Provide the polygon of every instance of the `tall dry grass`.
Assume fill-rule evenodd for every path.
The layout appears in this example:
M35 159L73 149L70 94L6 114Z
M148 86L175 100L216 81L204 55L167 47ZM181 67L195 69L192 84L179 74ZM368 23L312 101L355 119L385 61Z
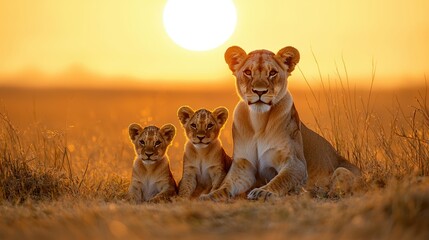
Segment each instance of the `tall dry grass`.
M376 69L374 63L371 78L371 83L368 89L358 89L350 83L346 65L343 59L342 71L338 66L334 78L323 78L316 58L314 58L319 72L319 91L314 90L301 70L301 72L310 92L310 96L307 100L307 106L310 110L315 123L316 131L329 140L337 150L341 154L362 169L366 183L383 186L392 179L400 180L406 178L429 176L429 109L428 100L429 92L426 79L424 88L420 89L412 104L408 102L400 102L404 99L396 97L394 106L383 106L389 112L388 116L383 116L378 112L374 111L374 107L378 104L373 87Z
M125 197L128 182L124 178L117 176L104 177L102 170L90 172L88 170L89 162L87 162L84 169L79 173L73 169L67 144L67 138L66 134L42 128L36 124L29 127L28 129L22 130L14 126L6 114L0 112L0 187L0 201L7 201L16 204L24 203L28 200L55 200L64 196L83 199L88 199L101 198L105 200L111 200Z

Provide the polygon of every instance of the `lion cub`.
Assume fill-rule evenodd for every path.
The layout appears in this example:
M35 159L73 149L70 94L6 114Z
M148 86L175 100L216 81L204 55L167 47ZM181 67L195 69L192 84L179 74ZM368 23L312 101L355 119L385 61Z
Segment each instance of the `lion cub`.
M138 204L143 201L154 202L165 201L177 194L177 186L170 169L168 156L166 154L167 148L171 143L175 135L176 130L174 126L170 124L166 124L161 128L154 126L148 126L143 128L138 124L134 123L129 126L129 135L131 140L135 147L136 158L134 159L131 183L129 189L129 197Z
M186 142L183 163L183 173L182 178L179 184L179 197L191 198L200 196L202 194L206 194L216 189L220 186L230 167L232 162L231 158L226 154L218 137L220 132L228 117L228 111L225 107L220 107L211 112L205 109L201 109L195 112L190 108L185 106L178 109L178 116L185 130L188 141Z

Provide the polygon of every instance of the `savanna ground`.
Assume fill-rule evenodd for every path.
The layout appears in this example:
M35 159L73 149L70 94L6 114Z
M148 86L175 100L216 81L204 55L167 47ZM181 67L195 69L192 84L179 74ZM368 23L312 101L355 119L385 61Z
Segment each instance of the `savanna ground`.
M317 88L291 89L302 121L328 139L340 152L363 170L364 174L362 187L351 196L343 195L332 197L322 191L315 194L305 193L267 202L256 202L238 199L225 203L190 201L174 201L170 203L133 205L125 200L134 153L129 140L127 128L130 123L161 125L172 122L179 131L168 151L175 180L180 181L184 134L176 115L177 109L184 104L196 109L202 107L213 109L221 104L230 110L230 117L221 134L221 139L227 152L232 153L231 123L233 110L238 98L233 87L215 92L134 90L32 89L0 88L0 239L127 239L160 238L194 239L239 238L253 239L262 237L276 239L291 238L316 239L429 239L429 118L428 89L424 85L420 88L381 90L351 88L340 82L334 86L326 83Z

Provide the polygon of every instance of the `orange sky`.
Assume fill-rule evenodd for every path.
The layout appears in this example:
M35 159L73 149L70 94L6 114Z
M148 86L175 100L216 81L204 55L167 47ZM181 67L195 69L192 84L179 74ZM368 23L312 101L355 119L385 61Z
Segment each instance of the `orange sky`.
M424 83L424 76L429 73L429 0L396 1L388 0L371 0L349 1L338 0L324 1L309 0L305 1L271 0L234 0L238 14L236 31L227 42L214 50L203 52L194 52L183 49L174 44L164 31L162 15L166 0L130 0L126 1L70 0L57 1L47 0L0 0L0 76L9 76L35 70L50 76L58 76L77 68L111 78L122 76L141 79L143 84L152 85L161 81L213 83L232 80L232 76L223 60L223 53L229 45L238 45L249 51L264 48L275 52L284 46L293 45L301 51L300 69L310 81L318 81L318 72L312 53L317 57L323 77L336 77L336 64L341 68L343 57L350 77L367 85L371 77L372 63L376 62L376 85L408 84L410 79L417 83ZM295 81L303 81L298 69L294 74Z

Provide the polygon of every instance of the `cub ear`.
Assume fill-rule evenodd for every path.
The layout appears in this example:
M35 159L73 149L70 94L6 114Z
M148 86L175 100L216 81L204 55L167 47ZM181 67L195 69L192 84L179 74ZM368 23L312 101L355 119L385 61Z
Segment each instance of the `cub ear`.
M224 55L225 60L229 67L232 72L235 73L242 65L247 55L245 51L241 48L237 46L232 46L227 49Z
M136 123L132 123L129 127L129 135L131 140L134 141L135 141L136 137L141 133L143 129L140 125Z
M296 64L298 64L300 57L299 51L296 48L289 46L278 51L277 55L276 56L281 59L282 62L288 66L288 70L287 70L290 74L294 69Z
M180 122L183 124L181 125L185 125L194 114L194 112L190 107L186 106L182 106L178 111L178 114L177 112Z
M216 109L212 113L214 117L219 125L222 126L224 125L228 117L228 110L224 107L220 107Z
M176 128L171 124L167 124L161 127L163 128L160 129L160 133L165 140L166 140L168 146L171 143L174 137L176 132Z

